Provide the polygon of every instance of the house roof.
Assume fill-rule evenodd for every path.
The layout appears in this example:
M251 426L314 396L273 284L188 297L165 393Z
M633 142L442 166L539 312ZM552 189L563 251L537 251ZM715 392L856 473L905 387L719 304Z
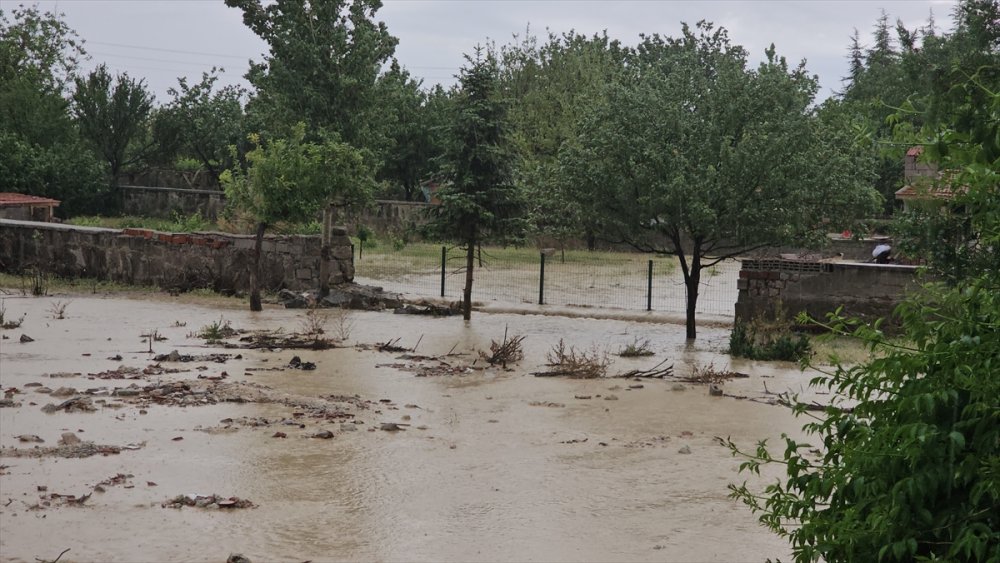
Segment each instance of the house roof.
M949 187L916 187L911 185L907 185L895 192L895 198L901 200L913 199L917 200L946 199L953 199L956 195L954 190ZM961 187L959 191L964 191Z
M24 194L8 192L0 192L0 207L18 207L22 206L41 207L56 207L60 204L59 200Z
M906 156L914 157L918 156L923 153L924 147L922 146L914 146L907 150Z

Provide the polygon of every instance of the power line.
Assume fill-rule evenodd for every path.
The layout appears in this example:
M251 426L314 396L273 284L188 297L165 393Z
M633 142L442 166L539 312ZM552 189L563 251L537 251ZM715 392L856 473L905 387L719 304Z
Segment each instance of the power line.
M171 53L230 58L246 60L250 57L243 55L234 55L202 52L170 49L133 45L94 41L87 41L88 44L102 45L116 47Z
M110 57L130 59L143 61L158 62L174 64L197 66L201 67L208 66L218 66L212 63L189 61L183 61L167 59L163 59L125 55L114 53L107 53L95 51L92 51L88 54ZM239 67L245 69L250 68L246 66Z

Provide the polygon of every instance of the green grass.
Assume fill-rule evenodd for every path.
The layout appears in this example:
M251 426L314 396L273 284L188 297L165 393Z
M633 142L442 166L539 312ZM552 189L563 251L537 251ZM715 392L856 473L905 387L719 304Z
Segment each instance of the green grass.
M359 258L360 240L352 238L360 271L376 271L383 275L391 277L420 272L438 270L441 260L441 244L424 242L407 244L401 248L380 240L367 239L363 253ZM606 272L620 272L625 275L644 271L652 255L622 252L575 250L568 250L564 252L558 251L546 258L546 268L555 269L565 266L582 266L599 268ZM487 246L482 248L482 261L486 268L500 270L504 269L521 270L526 268L537 269L540 262L540 251L533 247L497 247ZM449 270L463 267L466 253L460 248L447 244L447 266ZM673 257L655 258L658 272L671 272L677 267Z
M219 230L218 224L203 218L198 214L187 216L176 214L172 219L153 218L133 216L118 216L114 217L96 216L80 216L69 219L67 223L75 225L118 229L131 228L139 228L150 229L163 232L186 232Z

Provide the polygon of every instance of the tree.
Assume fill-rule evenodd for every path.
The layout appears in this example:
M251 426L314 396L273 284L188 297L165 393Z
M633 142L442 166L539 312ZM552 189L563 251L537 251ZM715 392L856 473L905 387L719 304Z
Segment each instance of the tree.
M790 540L796 561L1000 561L1000 361L1000 269L996 250L1000 245L1000 88L986 92L991 103L971 109L980 119L971 130L957 120L937 126L928 147L947 174L943 177L964 207L959 216L941 216L943 221L968 222L975 239L966 240L970 251L932 255L930 266L938 275L947 275L947 283L931 283L909 297L894 313L901 323L903 335L890 338L879 329L880 321L870 326L834 314L826 325L833 333L858 339L872 350L872 359L854 367L841 364L815 378L811 385L825 389L836 399L803 430L820 441L811 445L784 437L784 454L773 458L763 441L740 468L757 473L762 464L779 463L786 467L786 477L757 494L744 484L730 487L734 495L759 514L761 523ZM967 103L980 99L983 87L975 76L964 88ZM742 455L737 445L725 440L734 454ZM806 405L795 406L796 415L806 414ZM821 446L819 458L806 452Z
M91 143L98 155L107 162L112 189L117 187L119 173L124 167L141 161L152 146L143 139L147 132L148 121L153 105L153 97L146 88L143 80L136 81L124 73L112 78L105 65L101 65L85 77L75 79L76 89L72 97L72 109L82 136Z
M56 213L62 216L83 212L97 212L102 205L105 191L100 164L83 144L69 114L68 104L63 95L65 85L75 77L78 61L86 55L76 34L62 21L62 16L32 8L13 9L13 22L0 9L0 176L3 180L5 190L54 198L62 202Z
M449 97L446 91L439 85L427 93L420 89L420 82L412 79L407 71L394 62L390 68L379 80L377 88L383 112L381 124L383 137L388 145L380 151L383 156L379 177L393 188L402 188L402 198L408 202L419 195L420 184L438 173L438 165L444 149L443 137L448 123Z
M641 251L675 255L679 261L687 290L686 333L690 340L696 338L695 315L702 269L757 248L823 236L827 229L844 227L877 205L878 197L868 185L870 164L844 133L826 128L809 110L817 85L801 65L793 70L769 48L766 61L754 70L746 68L746 51L730 44L725 31L700 22L696 31L685 26L681 38L646 37L628 62L632 73L606 91L584 118L579 136L561 155L564 174L577 190L576 200L585 204L585 213L602 220L602 236L613 242L627 244Z
M301 0L279 0L265 3L260 0L226 0L226 5L242 10L244 23L271 47L269 55L262 63L253 63L246 77L256 89L256 94L247 108L270 134L285 134L299 121L305 121L313 136L325 132L338 134L342 140L360 149L372 149L380 145L377 137L378 107L375 93L377 77L393 53L398 40L390 35L384 23L375 21L374 17L381 4L380 0L328 0L320 2Z
M243 131L245 127L242 100L246 93L244 89L236 86L225 86L213 92L214 86L218 79L218 68L202 74L202 81L190 86L185 78L178 78L178 87L167 90L172 100L158 111L154 120L154 134L160 147L172 148L171 153L178 152L191 156L198 160L216 182L222 171L232 166L230 146L240 143L244 138Z
M584 236L591 242L596 226L594 217L583 215L581 207L572 195L559 168L558 154L564 144L577 136L579 120L590 103L608 83L618 79L624 70L625 49L605 33L588 37L571 31L562 35L549 34L546 42L542 43L528 31L522 41L501 48L501 83L512 100L510 114L512 143L518 156L517 182L526 192L530 230L536 235L564 240Z
M434 237L459 243L466 251L466 277L463 295L463 318L471 319L471 302L476 247L484 240L513 241L524 233L523 201L513 182L513 157L508 145L505 101L499 97L498 63L491 54L483 55L481 48L477 48L475 58L466 56L468 63L460 72L460 89L456 96L451 142L445 154L444 176L447 183L437 194L442 203L435 208L427 230Z
M370 197L372 186L372 172L359 151L345 143L334 141L315 143L305 143L305 125L300 123L293 130L291 137L264 143L258 135L251 135L250 141L257 146L246 154L247 169L232 168L223 172L220 179L230 204L253 218L257 222L253 261L250 267L250 307L253 312L262 310L259 285L261 254L266 227L280 221L299 222L314 219L320 211L336 199L347 204L364 202Z

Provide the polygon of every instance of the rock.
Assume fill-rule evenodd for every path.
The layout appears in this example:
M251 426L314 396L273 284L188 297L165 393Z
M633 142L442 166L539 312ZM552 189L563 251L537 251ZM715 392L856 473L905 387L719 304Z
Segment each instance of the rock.
M80 444L81 440L72 432L67 432L62 434L60 439L58 443L63 446L70 446Z
M286 289L282 289L277 296L279 300L283 303L286 308L291 309L297 309L308 308L310 304L309 300L303 295Z
M20 435L16 437L20 442L29 443L44 443L43 439L36 435Z
M246 557L241 554L230 554L225 563L252 563L250 559Z
M394 431L400 431L404 429L398 424L390 422L384 422L380 424L380 430L393 432Z
M588 400L592 398L592 396L590 395L574 395L575 399L582 400Z
M604 400L608 401L612 401L619 400L617 396L613 394L609 394L604 397Z
M342 431L346 431L350 432L353 431L357 431L357 427L355 424L349 423L343 423L339 426Z
M17 402L12 399L0 399L0 407L17 407L21 406L21 403Z
M35 340L29 336L23 333L20 337L20 342L23 343L27 343L32 342Z
M73 396L77 394L77 390L73 388L69 387L61 387L51 393L52 396L61 397Z
M719 385L713 384L709 386L709 396L723 396L723 390Z
M678 383L675 383L671 388L672 391L682 391L686 390L686 386L682 384Z
M168 354L161 360L157 359L158 361L180 362L181 356L177 350L173 350Z
M48 394L52 393L52 390L47 387L43 386L36 389L36 393Z
M641 384L633 384L628 386L629 389L643 389L645 385Z
M287 436L287 434L279 431L272 435L273 438L286 438Z
M679 454L690 454L692 453L690 447L687 445L683 445L678 451Z
M326 430L317 433L312 436L313 438L326 439L330 439L334 437L334 434L330 431Z

